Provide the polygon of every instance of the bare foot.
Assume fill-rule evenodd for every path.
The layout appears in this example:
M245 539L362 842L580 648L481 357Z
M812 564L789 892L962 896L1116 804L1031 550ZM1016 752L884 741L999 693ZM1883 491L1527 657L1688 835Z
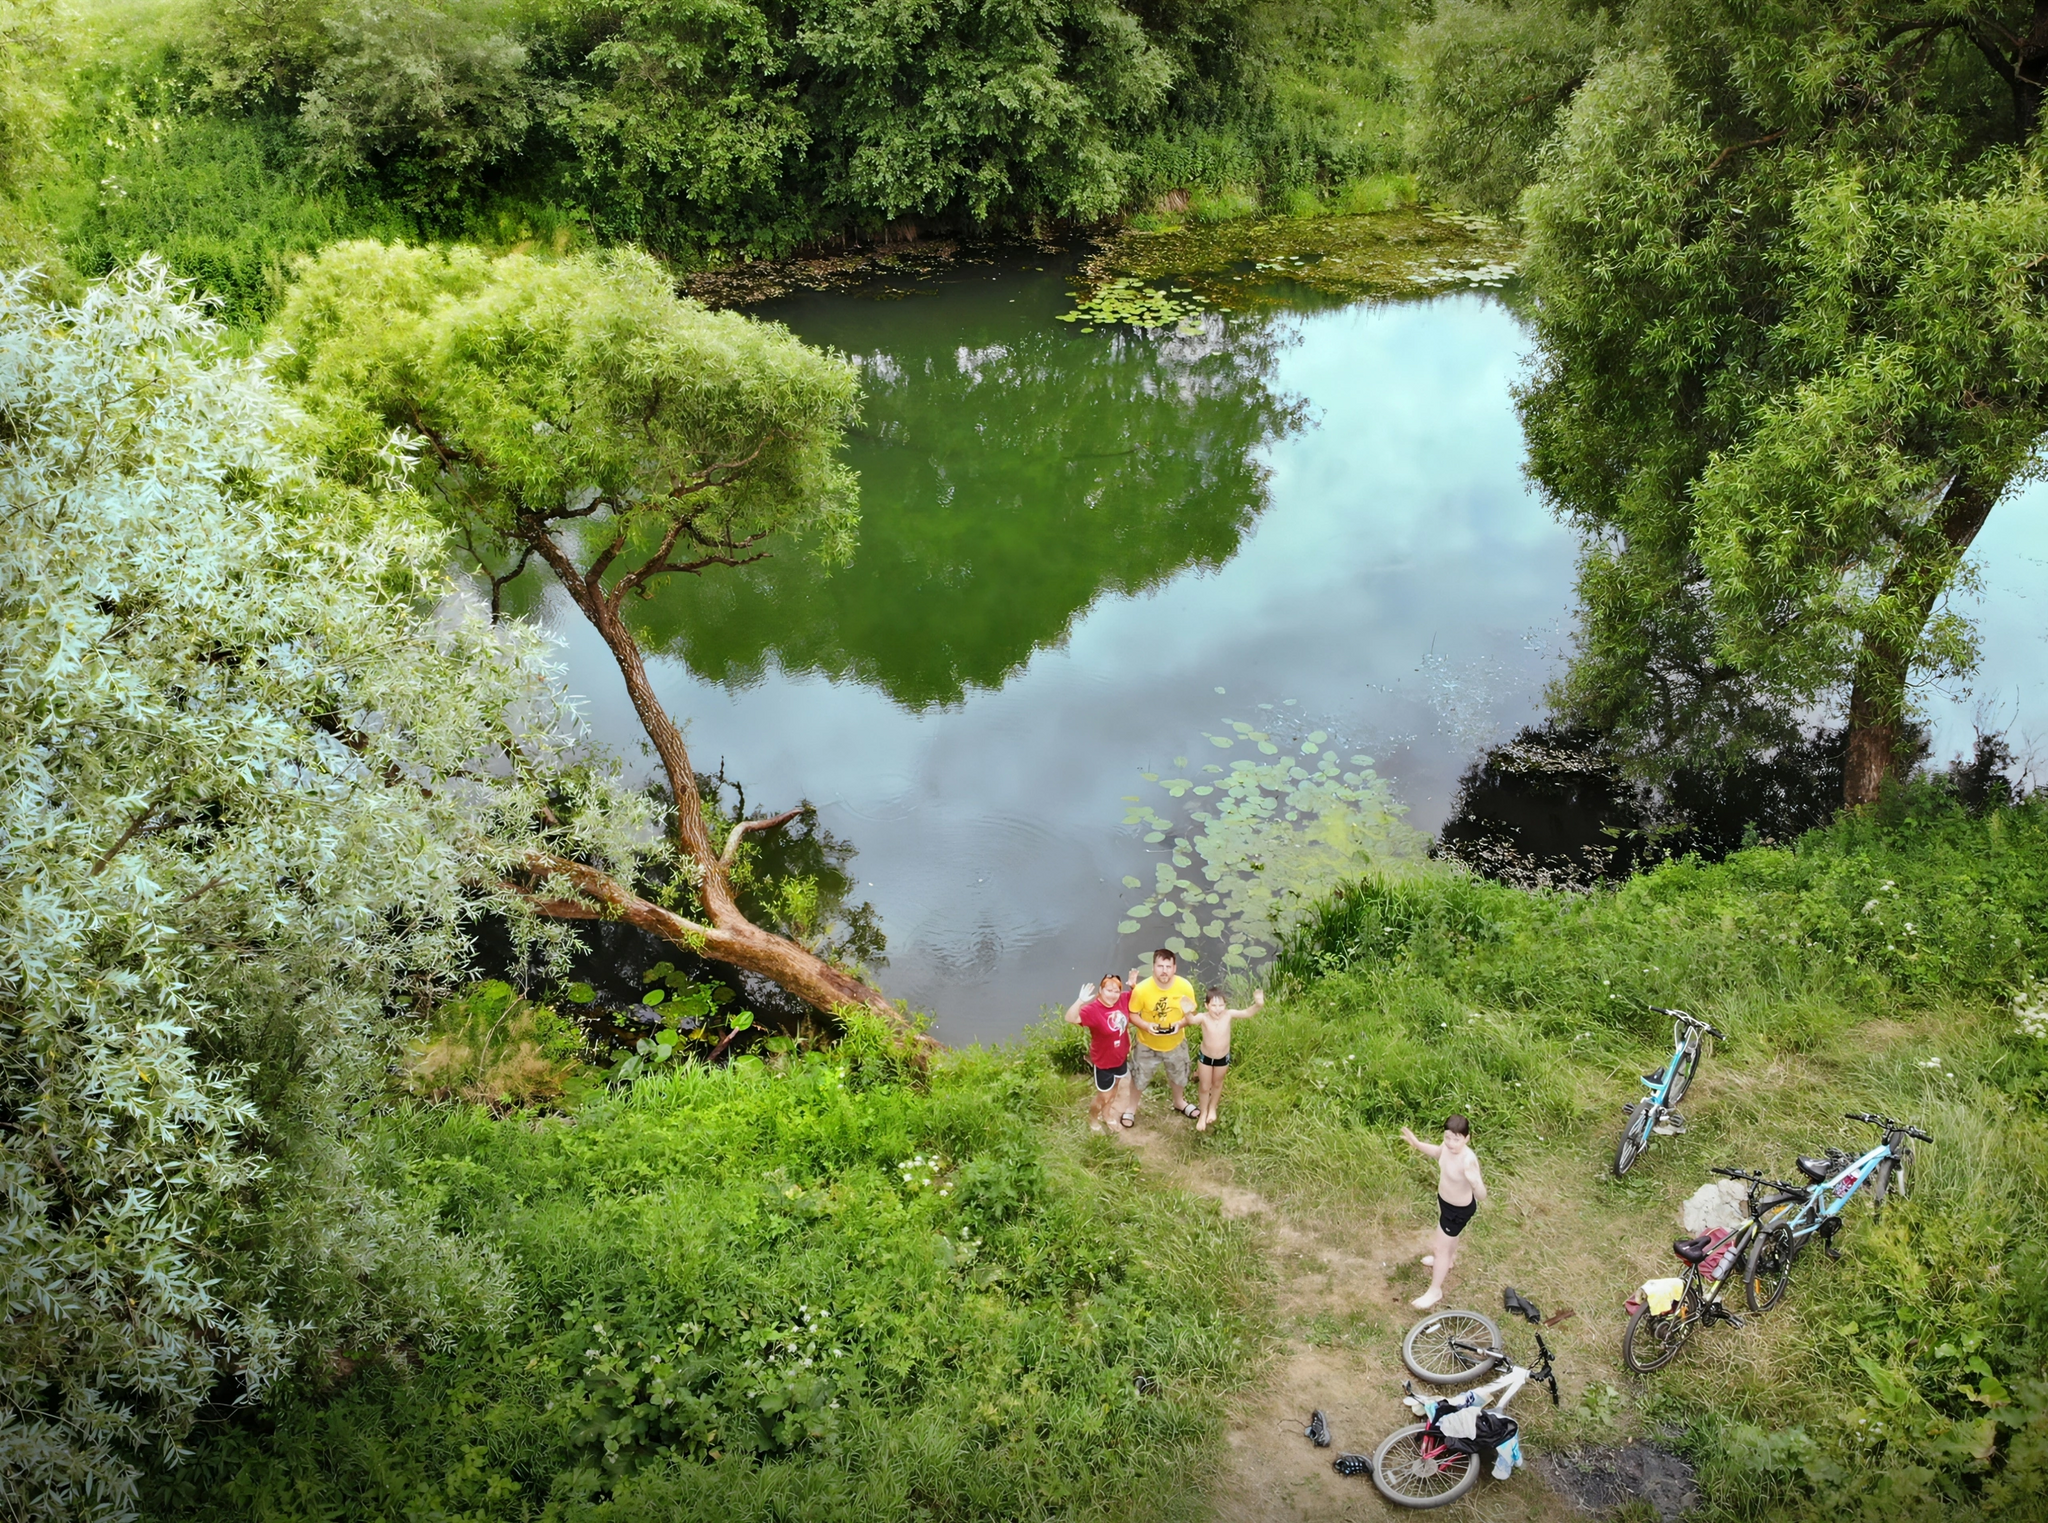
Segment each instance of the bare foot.
M1425 1254L1420 1258L1420 1262L1423 1266L1430 1267L1434 1266L1435 1260L1433 1254Z
M1442 1291L1431 1288L1411 1301L1411 1306L1417 1309L1426 1311L1438 1304L1442 1298Z
M1206 1132L1208 1125L1208 1119L1205 1117L1197 1121L1197 1132Z

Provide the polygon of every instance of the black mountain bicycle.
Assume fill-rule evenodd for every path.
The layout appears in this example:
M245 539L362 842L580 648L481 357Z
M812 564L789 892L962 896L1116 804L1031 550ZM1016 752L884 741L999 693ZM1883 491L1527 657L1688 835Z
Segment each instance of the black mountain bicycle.
M1673 1242L1673 1252L1683 1266L1679 1276L1646 1282L1630 1302L1631 1314L1622 1338L1622 1357L1626 1368L1645 1375L1668 1365L1697 1327L1720 1320L1738 1329L1743 1323L1721 1301L1759 1233L1782 1218L1803 1199L1802 1187L1750 1171L1717 1167L1711 1172L1749 1183L1746 1217L1735 1231L1717 1241L1708 1234Z

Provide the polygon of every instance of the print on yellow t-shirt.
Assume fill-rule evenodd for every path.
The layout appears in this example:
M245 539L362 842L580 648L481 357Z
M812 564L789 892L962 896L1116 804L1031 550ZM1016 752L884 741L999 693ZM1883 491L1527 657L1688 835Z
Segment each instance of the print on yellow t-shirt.
M1183 1022L1187 1016L1180 1001L1194 1001L1193 986L1184 977L1176 976L1163 989L1153 977L1148 976L1137 984L1130 995L1130 1007L1134 1015L1151 1024L1165 1025ZM1158 1051L1169 1051L1181 1045L1186 1039L1185 1026L1166 1037L1155 1036L1151 1031L1134 1024L1131 1028L1132 1034L1146 1046Z

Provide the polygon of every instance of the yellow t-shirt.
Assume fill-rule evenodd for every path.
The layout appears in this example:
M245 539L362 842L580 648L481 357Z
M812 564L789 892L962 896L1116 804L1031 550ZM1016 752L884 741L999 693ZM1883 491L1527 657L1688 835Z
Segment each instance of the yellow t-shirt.
M1152 1024L1163 1025L1185 1022L1186 1013L1181 1004L1182 999L1193 1002L1195 998L1193 987L1185 978L1176 975L1164 989L1149 975L1137 984L1130 995L1130 1007L1134 1015ZM1132 1035L1146 1046L1158 1051L1171 1051L1186 1040L1186 1026L1166 1037L1155 1036L1151 1031L1134 1024L1131 1028Z

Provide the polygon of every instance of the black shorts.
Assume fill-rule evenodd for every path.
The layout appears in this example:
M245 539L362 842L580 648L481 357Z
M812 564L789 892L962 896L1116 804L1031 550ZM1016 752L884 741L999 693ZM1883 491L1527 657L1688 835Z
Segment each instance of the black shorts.
M1228 1066L1230 1059L1229 1053L1218 1057L1212 1057L1205 1054L1199 1054L1199 1061L1200 1065L1220 1068Z
M1094 1067L1096 1091L1104 1093L1111 1091L1119 1080L1127 1075L1129 1064L1129 1059L1113 1068Z
M1454 1205L1439 1197L1440 1217L1440 1228L1447 1236L1458 1237L1477 1211L1477 1199L1464 1205Z

